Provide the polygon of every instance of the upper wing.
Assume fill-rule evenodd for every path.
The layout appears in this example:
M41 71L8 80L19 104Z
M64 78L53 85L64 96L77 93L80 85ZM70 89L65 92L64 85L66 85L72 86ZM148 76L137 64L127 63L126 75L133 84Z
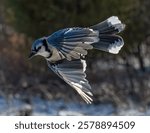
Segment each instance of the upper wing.
M86 78L86 74L84 73L86 69L86 64L85 60L76 59L76 60L69 61L65 60L62 61L57 63L58 64L51 64L48 60L48 66L61 78L67 83L75 89L87 103L91 103L93 101L91 97L89 97L93 95L92 94L90 90L91 90L91 87L88 82Z
M67 60L78 59L83 55L86 55L88 49L92 49L94 47L91 44L99 41L98 35L100 34L98 32L88 28L68 28L66 29L60 30L56 32L47 38L48 43L52 45L56 48L65 56Z

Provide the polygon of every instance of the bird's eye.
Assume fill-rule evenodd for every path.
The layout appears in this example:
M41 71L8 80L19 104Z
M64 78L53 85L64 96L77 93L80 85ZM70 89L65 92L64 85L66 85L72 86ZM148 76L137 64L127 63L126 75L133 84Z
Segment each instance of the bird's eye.
M41 48L41 46L40 46L36 48L36 51L39 51Z

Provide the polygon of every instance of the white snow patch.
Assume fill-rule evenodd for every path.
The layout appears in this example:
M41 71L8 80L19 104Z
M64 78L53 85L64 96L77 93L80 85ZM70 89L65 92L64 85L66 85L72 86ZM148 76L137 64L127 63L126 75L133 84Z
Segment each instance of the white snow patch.
M110 103L97 104L90 104L75 102L65 102L62 100L55 100L50 101L41 99L38 97L32 99L32 103L31 105L24 102L18 99L12 99L8 105L8 102L4 98L0 97L0 115L9 115L7 116L13 115L11 116L17 115L21 115L20 112L20 111L27 110L31 110L31 115L34 116L51 116L64 115L62 116L71 115L79 116L84 115L88 115L92 116L93 115L97 116L114 115L150 115L150 108L149 108L143 112L139 111L137 108L123 109L119 109L119 110Z

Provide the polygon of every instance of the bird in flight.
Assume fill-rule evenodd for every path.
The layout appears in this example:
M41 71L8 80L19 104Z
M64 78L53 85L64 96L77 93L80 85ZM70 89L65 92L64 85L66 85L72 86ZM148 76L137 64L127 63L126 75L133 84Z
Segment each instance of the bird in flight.
M92 26L85 28L79 27L67 28L59 30L55 32L51 35L40 38L34 41L31 48L31 53L29 57L30 58L37 55L43 56L46 60L49 68L53 71L62 79L79 93L82 98L88 103L92 103L93 99L92 98L93 95L91 91L91 87L86 77L85 70L86 72L86 65L85 56L87 55L87 51L89 50L96 49L108 52L113 54L117 54L124 44L124 42L121 36L115 34L119 33L124 30L125 26L116 16L112 16L106 20L93 26Z

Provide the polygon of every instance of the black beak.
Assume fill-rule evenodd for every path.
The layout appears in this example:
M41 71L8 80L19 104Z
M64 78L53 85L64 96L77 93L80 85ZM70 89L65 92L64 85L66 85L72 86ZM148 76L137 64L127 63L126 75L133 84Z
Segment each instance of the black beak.
M32 51L29 56L28 58L31 59L36 53Z

